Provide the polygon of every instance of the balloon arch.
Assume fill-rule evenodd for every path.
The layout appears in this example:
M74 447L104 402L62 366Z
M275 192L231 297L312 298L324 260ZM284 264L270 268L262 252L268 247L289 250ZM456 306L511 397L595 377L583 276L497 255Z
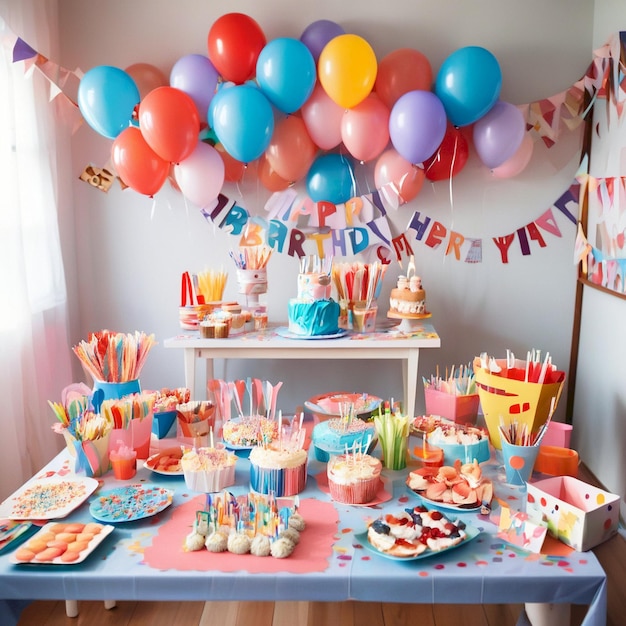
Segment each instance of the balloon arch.
M399 48L378 61L368 41L329 20L319 20L306 27L299 39L283 37L268 42L258 22L243 13L228 13L215 20L207 35L207 55L191 54L178 59L167 78L155 67L142 62L124 69L99 65L86 72L79 83L78 106L85 120L98 133L112 140L112 162L121 180L137 192L152 197L171 176L186 199L202 208L214 204L225 182L239 182L246 171L255 171L260 183L272 193L301 183L312 201L341 204L358 195L354 163L371 163L377 189L392 184L404 203L418 196L425 180L435 181L454 178L467 163L470 142L483 164L501 178L514 177L528 165L533 147L521 109L499 99L502 80L500 65L492 52L477 46L462 47L447 57L435 77L426 55L412 48Z

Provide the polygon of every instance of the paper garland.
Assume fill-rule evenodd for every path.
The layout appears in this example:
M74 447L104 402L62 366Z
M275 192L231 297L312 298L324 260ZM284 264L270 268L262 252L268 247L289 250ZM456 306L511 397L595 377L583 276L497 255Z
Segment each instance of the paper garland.
M268 245L278 252L300 257L316 253L319 257L334 257L356 255L386 263L414 255L413 245L421 243L433 249L445 248L445 255L467 263L482 263L483 239L467 237L461 233L447 229L442 223L418 211L414 211L405 232L393 238L387 218L389 206L383 199L388 196L375 192L354 198L344 205L316 203L290 189L272 195L264 207L267 217L252 216L233 200L220 193L213 206L200 210L204 217L229 234L241 237L240 245ZM541 248L548 246L544 235L563 237L554 215L555 209L563 214L574 226L577 222L580 184L575 181L557 201L536 219L505 235L494 237L490 240L498 249L502 263L509 263L510 248L516 240L524 257L530 255L533 244Z

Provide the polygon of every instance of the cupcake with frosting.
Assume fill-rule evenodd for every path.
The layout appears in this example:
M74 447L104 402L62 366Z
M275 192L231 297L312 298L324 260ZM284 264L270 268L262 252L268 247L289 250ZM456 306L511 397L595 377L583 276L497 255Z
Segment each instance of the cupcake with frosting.
M307 469L307 453L305 449L282 447L276 443L269 446L255 446L250 453L250 483L253 490L265 494L273 493L277 497L292 496L302 492L306 485Z
M379 489L382 464L380 460L372 456L358 452L331 457L327 466L327 473L330 495L337 502L348 504L365 504L373 501Z
M218 492L227 487L232 486L235 482L235 468L237 457L226 449L207 447L206 448L190 449L185 451L181 459L181 465L187 487L192 491L208 493Z

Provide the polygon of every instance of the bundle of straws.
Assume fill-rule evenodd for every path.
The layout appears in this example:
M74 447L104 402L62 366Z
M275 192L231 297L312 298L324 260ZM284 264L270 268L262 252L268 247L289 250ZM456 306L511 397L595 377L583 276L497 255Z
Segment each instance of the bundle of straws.
M403 469L406 464L406 455L410 424L409 415L404 415L398 410L391 411L392 402L385 402L384 410L379 406L379 414L374 416L374 421L383 452L385 466L391 469Z
M142 420L150 414L153 410L156 397L154 393L145 392L126 396L121 399L111 399L103 401L100 410L101 414L107 421L111 422L113 428L118 429L125 429L129 427L132 420L135 419Z
M124 334L105 330L90 334L88 341L82 341L77 345L73 347L73 351L79 359L84 367L92 376L96 380L106 382L126 382L138 379L149 352L156 343L154 334L148 335L142 332Z
M217 270L208 269L193 275L192 279L196 293L196 298L199 304L211 302L218 302L222 301L225 287L227 280L227 273L223 269Z
M474 373L470 363L466 366L461 364L459 367L452 366L449 375L447 366L445 372L445 377L440 377L439 370L439 366L437 366L435 376L431 375L429 380L423 376L424 389L431 389L456 396L471 395L476 394L476 384L474 378Z
M499 429L501 437L510 444L521 446L536 446L540 445L542 439L548 427L554 413L556 406L556 397L552 397L548 417L545 423L541 425L536 433L531 433L526 423L518 423L515 419L506 426L502 417L500 419Z
M379 262L372 263L352 262L350 263L340 263L332 265L332 278L339 301L345 300L350 302L361 301L366 302L368 308L380 293L385 272L386 266Z
M237 269L244 270L265 269L272 253L272 249L264 244L253 246L241 246L237 254L231 250L229 254L235 263Z
M85 395L83 396L76 396L63 403L48 401L48 403L60 424L61 428L68 428L72 422L76 422L80 416L84 414L89 407L90 400L89 396Z

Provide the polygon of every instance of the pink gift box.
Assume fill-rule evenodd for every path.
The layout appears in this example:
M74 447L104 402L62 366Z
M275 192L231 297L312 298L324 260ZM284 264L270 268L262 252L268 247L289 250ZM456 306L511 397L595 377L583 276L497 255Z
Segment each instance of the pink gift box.
M475 424L477 419L478 410L480 401L478 394L461 395L459 396L443 392L429 388L425 388L425 403L427 415L439 416L460 424Z
M619 496L595 487L570 476L559 476L527 484L527 498L526 509L529 514L534 513L547 520L549 532L558 539L578 551L586 551L605 541L617 533L619 518Z
M541 446L553 446L565 448L570 448L570 443L573 425L564 423L551 421L548 425L545 433L541 441Z

